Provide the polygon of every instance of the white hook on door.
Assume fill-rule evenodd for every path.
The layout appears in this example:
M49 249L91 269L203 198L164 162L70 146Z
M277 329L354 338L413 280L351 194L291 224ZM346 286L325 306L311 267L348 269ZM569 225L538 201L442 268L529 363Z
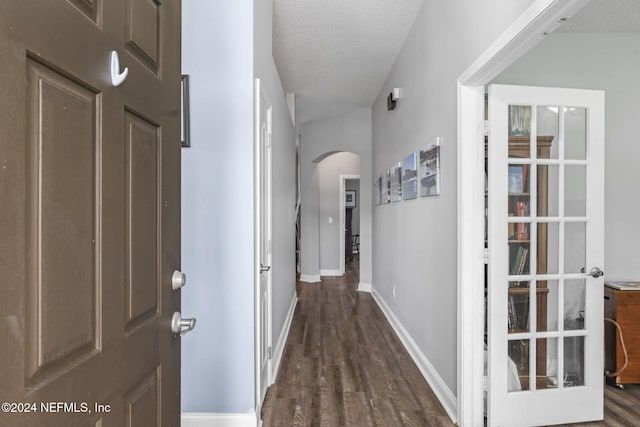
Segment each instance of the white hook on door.
M120 68L118 52L114 50L111 53L111 81L114 87L116 87L123 83L126 78L128 74L128 69L129 68L125 67L121 74L120 72Z

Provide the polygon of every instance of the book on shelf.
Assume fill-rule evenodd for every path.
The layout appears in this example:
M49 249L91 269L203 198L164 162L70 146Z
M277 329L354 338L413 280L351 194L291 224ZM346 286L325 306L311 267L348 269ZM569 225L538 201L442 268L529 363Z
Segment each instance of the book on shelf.
M519 265L518 264L518 269L516 274L519 275L523 274L523 271L524 273L527 262L527 258L529 249L527 248L523 248L522 254Z
M508 225L508 237L510 240L516 238L515 223L511 222L509 222ZM509 213L508 217L512 217L514 215L511 213Z
M517 228L516 236L517 240L528 240L527 228L525 223L518 223L516 228ZM516 211L518 217L522 217L527 216L528 203L523 201L518 201L516 205Z
M517 323L516 320L516 316L515 305L513 300L513 296L509 296L508 299L508 329L515 329Z
M510 275L522 275L525 271L527 269L529 248L519 246L512 261L510 271ZM522 287L527 283L523 281L519 281L515 283L516 287Z
M530 216L530 206L529 201L522 201L510 200L508 207L508 216L512 217L515 216L522 217L526 217Z
M522 295L509 295L507 307L508 311L508 328L510 332L527 331L529 330L529 305L530 307L528 296Z
M517 250L512 258L511 262L510 275L516 275L520 262L522 255L522 251L525 249L521 246L518 246Z

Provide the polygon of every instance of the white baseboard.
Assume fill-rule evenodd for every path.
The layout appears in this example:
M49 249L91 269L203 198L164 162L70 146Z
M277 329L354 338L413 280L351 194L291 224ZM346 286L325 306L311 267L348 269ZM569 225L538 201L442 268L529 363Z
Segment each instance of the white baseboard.
M274 350L272 362L272 373L271 384L275 381L278 371L286 342L292 321L298 299L296 294L294 293L284 324Z
M181 413L181 427L256 427L257 425L256 413L237 414L225 413Z
M321 276L319 275L311 275L301 274L300 276L300 280L301 282L312 283L316 283L321 281Z
M456 397L449 388L425 355L420 349L414 340L397 318L381 296L375 289L371 290L372 295L403 344L444 408L453 423L457 423L457 404Z
M358 291L362 292L366 292L371 293L372 291L372 285L368 283L366 283L360 282L358 286Z
M321 269L320 271L320 275L323 276L342 276L343 274L341 270L337 269Z

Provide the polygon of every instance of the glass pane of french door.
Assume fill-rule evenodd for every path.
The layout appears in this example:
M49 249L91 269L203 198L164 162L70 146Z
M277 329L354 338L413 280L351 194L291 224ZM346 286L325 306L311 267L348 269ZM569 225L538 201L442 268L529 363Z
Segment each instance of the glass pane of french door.
M569 89L539 88L494 85L490 87L489 108L490 133L488 145L489 180L489 276L488 280L489 390L488 414L490 425L534 425L593 420L602 417L602 279L585 275L594 266L602 267L603 220L602 216L603 184L603 101L601 92ZM589 401L590 409L584 411L585 403Z

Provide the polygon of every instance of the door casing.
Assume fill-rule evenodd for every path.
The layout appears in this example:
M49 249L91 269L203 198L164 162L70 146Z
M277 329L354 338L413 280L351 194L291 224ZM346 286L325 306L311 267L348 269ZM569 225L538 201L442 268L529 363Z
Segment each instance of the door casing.
M271 178L272 174L271 166L272 136L272 104L260 80L255 78L254 83L254 254L255 334L255 360L256 414L259 414L264 397L262 390L264 386L261 380L261 361L265 356L262 352L261 329L266 326L267 347L272 349L272 268L267 272L266 283L267 290L266 307L266 325L263 325L263 311L260 303L261 285L261 240L263 231L265 232L269 247L266 265L272 267L272 222L271 218L272 204ZM261 99L265 99L268 106L267 121L267 130L269 139L266 159L262 158L260 130L261 119ZM262 221L261 214L262 210L261 183L263 176L263 164L267 167L266 175L267 181L266 209L268 217L266 230L262 230ZM273 373L272 360L268 360L267 365L267 386L273 383Z
M457 388L458 392L457 409L457 422L461 427L483 425L484 419L484 290L477 285L479 277L483 277L485 260L484 248L484 120L485 86L543 39L548 34L560 26L562 18L570 16L588 4L590 0L536 0L505 32L462 73L457 82L457 151L458 155L457 172L458 185L457 260L459 271L457 282Z
M339 232L340 256L340 274L345 275L345 230L346 226L345 209L345 198L346 180L359 180L361 175L351 175L341 174L339 178L340 198L339 212L340 212Z

